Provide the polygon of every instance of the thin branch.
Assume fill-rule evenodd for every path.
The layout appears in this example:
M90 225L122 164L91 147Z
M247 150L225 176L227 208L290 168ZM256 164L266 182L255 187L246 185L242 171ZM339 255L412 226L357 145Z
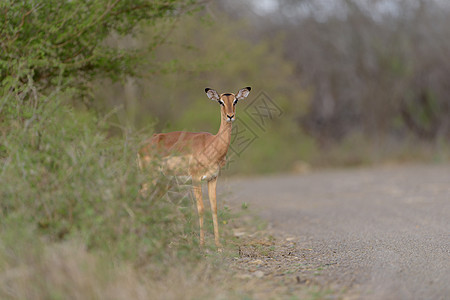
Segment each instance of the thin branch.
M67 40L67 41L56 44L53 45L53 48L59 48L63 47L74 40L79 37L90 28L95 25L106 17L106 16L117 4L120 0L114 0L116 1L112 4L108 4L107 8L100 17L96 19L93 23L83 28L78 32L74 35L72 35L72 38Z
M83 47L82 47L77 51L69 57L65 58L63 61L63 63L67 63L72 60L76 57L82 52L88 48L85 46ZM94 46L93 46L91 50L94 50L92 49L96 47Z
M36 6L35 6L27 12L22 16L21 22L18 27L17 31L10 43L12 43L16 41L19 36L20 32L23 27L24 26L26 17L32 13L33 12L40 7L40 4L36 4Z
M8 22L7 13L8 13L8 9L7 6L4 10L4 14L5 18L2 28L2 29L6 27ZM8 34L6 32L7 38L8 39L10 38Z

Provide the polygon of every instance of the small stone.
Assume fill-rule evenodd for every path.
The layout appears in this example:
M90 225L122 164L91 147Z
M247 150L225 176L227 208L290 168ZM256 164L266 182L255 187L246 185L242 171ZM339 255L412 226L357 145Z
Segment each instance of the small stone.
M261 259L257 259L249 262L251 264L255 264L260 265L264 263Z
M257 271L256 271L253 273L254 277L258 278L262 278L264 276L264 272L259 270Z
M241 231L243 232L241 232L237 231L233 233L235 237L241 237L246 235L246 232Z

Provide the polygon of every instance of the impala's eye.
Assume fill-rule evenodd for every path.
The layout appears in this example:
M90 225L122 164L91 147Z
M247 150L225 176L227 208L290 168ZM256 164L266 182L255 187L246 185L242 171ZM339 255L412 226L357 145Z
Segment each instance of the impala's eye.
M238 101L238 99L235 99L233 103L233 105L236 105Z
M222 100L218 100L219 104L223 106L224 106L224 102Z

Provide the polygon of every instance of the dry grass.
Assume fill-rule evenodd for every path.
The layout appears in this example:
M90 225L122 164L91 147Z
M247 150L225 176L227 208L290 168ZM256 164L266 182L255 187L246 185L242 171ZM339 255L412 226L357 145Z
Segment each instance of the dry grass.
M221 270L218 264L212 263L210 259L206 259L195 264L178 261L162 273L156 263L153 269L141 270L127 263L111 261L100 253L89 253L82 244L76 241L69 241L64 243L52 244L41 249L32 248L17 255L5 252L1 253L0 294L0 299L169 299L220 299L239 298L238 285L231 273Z

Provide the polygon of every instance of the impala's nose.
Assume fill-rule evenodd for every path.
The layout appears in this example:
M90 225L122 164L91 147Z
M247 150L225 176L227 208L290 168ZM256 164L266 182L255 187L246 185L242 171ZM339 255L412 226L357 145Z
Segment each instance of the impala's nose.
M230 115L227 114L227 116L228 120L226 121L231 122L229 121L234 121L234 117L235 115L234 114L230 116Z

